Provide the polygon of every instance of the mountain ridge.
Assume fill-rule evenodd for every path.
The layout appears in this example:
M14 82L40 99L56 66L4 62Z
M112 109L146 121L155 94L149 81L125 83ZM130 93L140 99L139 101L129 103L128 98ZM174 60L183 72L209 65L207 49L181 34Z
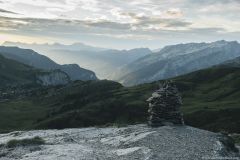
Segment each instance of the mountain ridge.
M70 45L64 45L56 43L57 44L32 44L18 43L6 42L2 45L11 46L18 46L24 48L29 48L41 53L57 62L62 64L69 63L74 63L91 70L95 72L97 76L101 79L114 79L114 75L113 73L121 67L130 63L148 54L152 53L151 49L145 48L138 48L126 50L122 50L101 48L96 48L91 46L80 48L85 44L80 43L80 47L74 47L74 45L78 45L78 43Z
M42 88L33 92L31 98L27 98L20 101L12 99L13 100L1 104L0 111L0 125L2 130L21 129L57 129L94 126L99 125L105 125L114 124L119 125L141 123L146 122L147 118L147 104L146 100L151 96L152 92L158 88L161 81L129 87L125 87L114 81L101 80L99 81L76 81L67 85L58 87ZM182 110L185 123L195 127L216 132L223 131L231 133L240 133L239 127L240 121L239 116L240 112L239 103L240 90L239 85L240 79L240 72L239 67L230 66L225 67L219 66L214 66L210 68L197 71L171 79L176 85L183 98L183 103ZM31 117L33 111L39 113L37 117L33 117L27 122L20 125L15 125L17 121L26 121L17 114L24 114L24 117ZM21 104L26 104L30 111L25 112L25 110L15 114L8 111L17 107L21 108ZM1 119L1 112L11 118L6 120L3 115ZM9 123L3 124L4 120ZM11 128L6 124L11 124Z
M137 49L125 50L112 50L114 49L108 50L95 52L89 51L79 51L59 50L52 50L51 53L55 55L56 58L58 54L58 57L62 57L67 63L73 62L78 64L82 64L85 68L88 68L96 72L96 73L99 78L106 79L113 79L113 73L120 68L146 55L151 54L152 54L151 50L147 48L135 48ZM60 61L62 60L57 60Z
M33 50L38 48L47 49L51 48L52 49L60 49L73 50L83 50L96 51L100 51L107 50L107 49L99 47L98 47L87 45L83 43L78 42L74 43L68 45L59 43L51 43L53 44L45 43L41 44L35 43L26 43L16 42L6 41L1 45L6 46L17 46L23 48L29 48L33 49Z
M30 49L23 49L16 47L10 47L0 46L0 54L6 57L7 58L15 60L30 66L32 66L36 68L51 71L49 70L54 70L59 69L68 74L71 80L97 80L97 78L95 75L95 73L89 70L82 68L75 64L69 65L60 65L55 62L49 58L34 51Z
M40 85L46 86L53 85L62 85L66 84L70 82L70 78L69 77L66 73L59 70L46 71L38 69L32 67L16 61L14 60L8 59L4 57L0 54L0 78L1 82L0 87L2 89L10 87L18 87L26 85L35 85L33 86Z
M240 44L235 41L230 42L224 41L216 41L218 42L206 43L198 43L182 44L171 46L164 47L160 52L156 53L143 57L128 65L124 67L119 71L117 72L118 76L117 81L119 81L125 85L133 85L150 82L163 79L170 78L192 72L198 70L210 67L221 63L227 60L230 60L236 57L240 56ZM188 48L192 45L191 49Z

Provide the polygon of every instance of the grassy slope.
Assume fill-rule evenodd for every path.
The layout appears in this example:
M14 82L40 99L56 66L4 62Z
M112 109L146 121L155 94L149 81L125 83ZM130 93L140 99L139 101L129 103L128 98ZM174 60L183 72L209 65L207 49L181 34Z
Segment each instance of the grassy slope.
M27 100L27 102L9 102L4 104L0 104L1 114L5 109L4 117L0 115L0 122L5 121L10 116L16 117L5 122L0 124L0 130L15 129L48 128L83 127L97 125L105 125L109 123L115 123L119 124L145 122L147 117L147 103L145 101L158 86L157 81L156 83L146 84L128 88L122 87L119 83L108 81L92 81L87 82L77 82L70 86L60 89L53 89L53 92L58 94L46 99L44 94L34 100ZM196 72L183 76L174 79L183 96L183 100L184 104L182 108L186 124L214 131L221 131L236 132L240 133L240 99L240 68L213 68ZM27 103L27 105L13 105L10 103ZM27 111L21 108L28 106ZM14 112L16 109L20 113ZM14 116L12 113L16 113Z
M37 121L37 119L47 115L47 108L44 107L44 105L40 105L30 100L15 100L15 101L0 103L0 132L4 132L16 130L23 130L29 128L33 123Z
M182 109L185 114L185 119L187 124L198 127L210 130L217 131L240 132L240 94L240 68L215 68L217 67L209 69L200 71L177 78L176 80L180 83L179 87L183 94L183 99L184 104Z

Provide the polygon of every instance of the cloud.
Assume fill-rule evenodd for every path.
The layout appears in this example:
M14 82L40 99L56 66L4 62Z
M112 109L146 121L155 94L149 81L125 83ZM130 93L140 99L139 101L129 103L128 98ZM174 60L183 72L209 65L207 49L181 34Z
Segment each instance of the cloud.
M6 13L15 14L19 14L11 11L10 11L2 9L0 9L0 13ZM0 1L0 3L1 3L1 2Z
M96 22L92 21L83 21L81 22L88 26L95 27L105 28L112 29L123 30L127 30L131 29L131 24L125 23L120 23L108 21L94 21Z
M20 28L24 26L26 29L35 30L41 30L42 26L44 28L42 30L49 29L44 27L44 26L60 28L64 27L69 28L74 25L77 27L86 28L100 28L106 30L119 30L123 31L150 30L154 28L159 30L168 28L169 30L173 30L177 28L186 27L192 24L191 23L177 17L182 13L179 9L170 9L163 12L172 16L160 16L150 15L138 14L131 12L124 13L122 9L117 9L109 11L118 16L118 18L123 20L119 20L115 21L105 16L98 15L98 18L73 19L63 18L38 18L24 17L26 16L20 17L7 17L2 16L1 19L10 24L8 26L11 29L15 29ZM7 26L6 25L1 25L1 29ZM129 19L126 21L122 21L125 19Z
M127 16L132 18L133 23L131 24L133 28L138 29L138 28L147 29L153 29L153 28L174 30L174 29L183 27L187 27L192 24L190 23L192 22L186 22L185 20L177 18L168 18L156 16L152 16L138 15L134 13L122 13L123 16ZM172 12L170 13L175 15L175 12Z
M193 0L188 0L189 3L196 4L203 4L201 5L206 4L214 4L219 3L224 4L239 3L240 3L240 1L238 0L203 0L199 1Z
M6 31L17 30L21 28L21 26L23 26L27 24L27 22L23 20L19 19L13 18L4 17L0 16L0 31Z
M201 8L200 7L200 12L213 13L222 13L220 12L224 13L223 12L228 14L229 13L233 13L231 12L237 13L235 12L240 12L240 3L237 3L233 5L232 3L228 4L220 3L216 3L218 4L213 4L205 6Z
M238 0L200 0L202 1L189 0L191 6L195 8L198 7L196 11L198 11L202 14L215 14L223 16L223 18L230 14L235 14L237 16L236 12L240 12L240 1ZM225 15L222 15L223 14Z
M164 15L164 16L172 18L178 18L183 16L183 12L178 8L171 8L169 9L168 9Z
M70 39L74 37L90 39L94 41L100 37L116 39L143 40L163 40L177 37L181 37L181 40L192 38L191 34L197 37L217 37L223 35L231 37L239 37L240 27L239 16L240 8L240 1L238 0L171 0L111 0L55 0L0 0L0 27L0 31L7 33L37 36L41 35L57 37L59 39L68 37ZM233 32L237 34L233 36Z

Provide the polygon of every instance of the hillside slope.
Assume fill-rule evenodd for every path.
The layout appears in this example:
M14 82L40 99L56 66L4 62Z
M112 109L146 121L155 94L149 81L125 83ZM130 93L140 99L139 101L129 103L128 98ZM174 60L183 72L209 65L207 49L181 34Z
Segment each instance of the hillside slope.
M117 69L153 52L147 48L137 48L129 50L120 50L101 48L86 45L81 43L77 43L70 45L65 45L57 43L51 44L30 44L22 43L6 42L2 44L5 46L17 46L23 48L33 49L33 50L45 55L58 62L62 64L75 63L81 66L81 67L89 69L95 72L97 76L101 79L112 79L117 75L114 74Z
M65 96L64 101L61 102L60 108L54 110L54 114L40 123L40 126L46 126L55 128L62 128L70 126L75 127L79 126L98 125L109 123L126 123L141 122L146 120L147 103L145 101L150 95L153 90L157 88L157 83L141 85L129 88L125 88L113 83L107 82L99 82L99 84L86 84L86 87L81 86L75 93L73 92ZM240 98L240 68L220 68L216 67L196 72L174 79L179 89L183 96L183 101L184 103L182 109L184 114L185 122L190 125L214 131L219 131L223 130L231 132L240 132L239 128L240 124L239 113L240 115ZM101 86L104 88L99 88L95 86ZM63 121L66 123L58 123Z
M57 69L62 71L68 74L72 81L73 80L97 80L97 77L96 77L94 72L84 69L75 64L67 65L60 65L56 63L47 57L39 54L36 52L32 50L28 49L23 49L16 47L6 47L0 46L0 54L7 58L12 59L14 60L36 68L50 71L51 70L55 70Z
M80 65L85 68L87 68L95 72L99 78L106 79L111 79L116 75L112 74L118 69L134 61L151 53L151 52L152 51L147 48L136 48L138 49L126 50L106 50L102 51L76 50L57 49L53 50L53 49L45 51L48 55L59 62L64 63L75 63Z
M126 66L119 71L117 81L129 86L139 84L152 82L158 80L170 78L174 77L188 73L198 70L206 68L223 63L223 62L240 56L240 44L235 41L231 42L223 41L219 41L211 43L198 43L182 44L164 47L160 52L151 54L140 59Z
M236 58L231 60L226 61L220 65L224 66L222 67L240 67L240 56Z
M158 88L158 82L140 85L133 87L124 87L118 83L110 81L98 81L82 82L80 81L64 87L59 87L43 88L36 92L37 97L33 96L29 98L20 100L13 100L0 104L0 122L5 122L0 124L1 130L27 129L34 128L60 128L83 127L99 125L116 124L129 124L146 122L148 105L145 99L149 98L153 91ZM184 114L184 118L187 125L214 131L223 131L240 133L240 120L239 116L240 112L240 87L240 69L237 67L215 67L195 72L173 79L177 85L183 97L183 103L182 110ZM20 110L25 104L28 110ZM34 112L38 112L37 116L31 117ZM27 122L19 124L15 122ZM11 118L5 119L6 116Z
M67 74L59 70L46 71L34 68L19 62L3 57L0 52L0 88L6 90L7 87L18 87L24 85L56 85L69 83L70 79Z
M36 74L38 71L35 69L31 67L15 61L13 60L7 59L0 55L0 87L9 86L7 85L12 85L25 84L34 83Z

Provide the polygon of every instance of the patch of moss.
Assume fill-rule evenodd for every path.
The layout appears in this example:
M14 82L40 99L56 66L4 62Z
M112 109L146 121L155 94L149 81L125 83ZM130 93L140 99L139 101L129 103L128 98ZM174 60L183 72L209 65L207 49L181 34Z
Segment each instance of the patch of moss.
M23 147L27 146L40 145L46 144L45 143L45 141L40 137L36 136L36 137L28 139L24 139L18 140L14 139L7 142L6 147L9 148L14 148L20 146L25 146Z
M240 145L240 134L235 134L231 136L234 140L235 144Z

